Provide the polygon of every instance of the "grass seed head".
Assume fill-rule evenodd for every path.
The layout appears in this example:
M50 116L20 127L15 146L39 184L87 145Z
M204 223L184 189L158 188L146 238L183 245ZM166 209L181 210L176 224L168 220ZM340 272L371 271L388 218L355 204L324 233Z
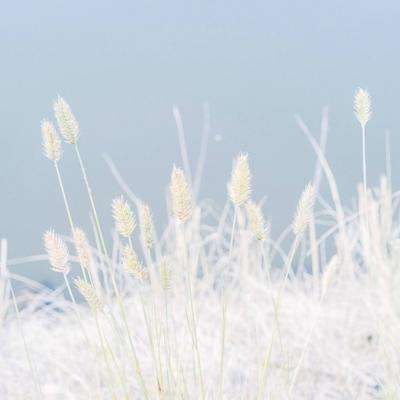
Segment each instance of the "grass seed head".
M245 203L249 199L251 191L250 180L251 178L249 165L248 160L248 156L245 154L240 154L236 159L232 170L231 177L230 181L228 185L228 190L229 196L231 200L236 206L240 206Z
M45 232L43 239L44 241L44 246L48 256L50 264L53 270L60 273L67 274L69 271L68 257L69 258L67 245L61 237L52 230L49 230Z
M86 236L83 230L79 228L75 228L74 231L74 242L78 257L82 266L87 269L89 270L91 266L92 260L92 256L89 244L88 243Z
M264 217L261 208L251 200L246 203L246 209L251 230L256 239L260 241L265 241L268 233L268 228L265 223Z
M355 94L354 101L354 112L357 119L364 129L366 125L370 119L372 114L371 98L368 92L364 89L358 88Z
M192 213L192 201L190 189L187 180L183 171L175 166L173 168L171 175L170 187L170 191L172 203L172 211L174 216L181 222L185 222L191 217Z
M171 271L170 266L165 257L163 257L160 264L160 278L161 286L164 291L169 291L171 288Z
M57 100L54 103L54 111L58 126L62 136L64 137L65 141L71 144L76 144L79 136L79 125L68 104L62 97L58 96Z
M74 280L74 284L86 301L91 309L95 311L98 311L102 309L104 304L103 303L102 299L100 297L97 293L94 287L89 283L83 280L79 277L78 277Z
M154 239L154 226L151 212L149 207L147 204L141 203L139 207L139 218L140 222L141 238L144 245L149 251L152 248Z
M315 191L314 186L310 183L308 183L302 193L299 201L293 223L293 231L295 235L301 235L307 227L312 217L314 201L315 201Z
M61 155L61 141L57 132L53 124L49 120L44 119L41 124L42 139L43 149L45 156L49 159L54 162L59 162Z
M127 272L133 276L138 280L142 282L146 280L148 276L146 271L142 265L135 251L128 245L123 248L122 255L122 262L124 267Z
M121 236L127 237L131 236L136 226L136 220L131 209L129 205L122 196L121 196L114 199L112 203L112 211L113 217L115 221L115 225L118 232Z

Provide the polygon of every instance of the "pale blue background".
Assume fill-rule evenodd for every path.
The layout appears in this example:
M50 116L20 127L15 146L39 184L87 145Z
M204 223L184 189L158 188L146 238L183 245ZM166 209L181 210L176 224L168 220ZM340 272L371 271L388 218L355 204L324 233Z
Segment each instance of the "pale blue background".
M304 183L310 179L315 161L314 154L294 122L293 114L300 113L314 132L318 129L322 106L330 105L331 130L328 142L328 154L344 197L348 200L355 194L355 183L361 179L360 133L352 112L352 98L356 86L365 86L373 95L374 115L368 130L369 143L368 156L370 181L375 185L384 167L384 131L388 128L392 133L394 183L398 183L400 107L399 82L400 60L400 3L396 1L140 1L48 1L2 2L0 23L0 235L9 239L11 257L42 253L41 234L49 227L67 233L62 203L51 164L42 156L39 125L42 118L51 116L52 100L60 92L70 103L82 127L81 148L88 163L101 214L109 225L109 202L120 191L102 158L104 151L112 157L135 192L151 204L159 221L165 220L165 192L172 162L180 163L176 130L171 111L174 103L181 107L192 160L196 160L202 123L202 108L205 100L211 105L211 137L222 134L222 142L211 140L202 192L204 197L213 197L223 204L233 156L242 150L250 153L256 198L269 195L265 212L271 218L275 235L289 222ZM85 193L70 148L66 148L61 165L77 223L86 227L88 223ZM40 263L28 267L42 279L47 267Z

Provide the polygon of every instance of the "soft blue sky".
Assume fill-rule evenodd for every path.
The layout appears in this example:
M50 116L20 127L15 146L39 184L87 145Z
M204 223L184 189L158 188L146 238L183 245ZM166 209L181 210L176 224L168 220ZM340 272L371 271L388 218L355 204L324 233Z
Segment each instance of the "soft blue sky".
M202 108L205 101L210 104L212 136L222 135L222 142L211 141L202 190L203 197L212 197L223 203L232 157L240 151L249 152L254 176L255 196L269 195L265 212L271 217L275 234L290 220L300 191L311 175L315 160L314 154L294 122L293 114L300 114L314 132L318 129L321 109L325 104L330 106L331 128L328 144L328 154L342 192L348 200L355 192L355 184L361 177L360 133L352 113L352 97L356 86L365 86L373 96L374 116L369 126L369 144L368 155L370 181L375 184L384 167L384 130L392 131L394 182L398 183L398 152L400 51L398 41L400 34L400 3L396 1L206 1L42 1L3 3L0 19L0 184L0 235L9 238L11 257L41 253L41 234L50 226L61 232L68 232L52 166L42 157L39 126L41 118L51 116L52 102L58 92L68 100L81 124L81 149L88 163L100 210L109 224L109 202L119 190L102 158L104 151L112 157L134 191L149 202L160 219L165 217L164 195L172 163L180 163L176 131L171 111L174 103L181 108L192 159L196 160L202 123ZM71 149L66 147L61 165L77 222L85 226L88 222L86 200ZM45 268L38 264L37 272Z

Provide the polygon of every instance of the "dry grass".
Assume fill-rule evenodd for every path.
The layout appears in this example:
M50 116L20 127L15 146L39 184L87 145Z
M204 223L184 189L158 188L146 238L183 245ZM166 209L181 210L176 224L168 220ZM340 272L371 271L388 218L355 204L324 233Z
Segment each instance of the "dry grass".
M45 241L51 267L64 275L64 285L52 291L26 279L16 297L13 288L16 281L23 279L14 273L18 260L7 260L7 242L2 240L0 264L1 323L0 344L0 399L227 399L396 399L400 397L400 354L398 342L400 335L400 276L399 193L392 193L390 180L383 176L377 189L358 188L358 208L344 212L335 180L323 151L302 121L297 120L318 155L317 171L324 172L331 191L332 204L318 192L319 172L299 197L292 224L276 241L272 238L261 207L251 197L249 157L243 154L236 158L228 188L226 206L220 211L208 201L195 201L190 176L173 166L170 185L170 220L157 236L149 206L126 193L113 201L112 210L118 235L112 244L104 236L82 157L78 148L79 126L67 103L60 97L55 104L56 117L62 137L74 147L89 197L89 209L94 217L93 234L87 235L74 225L58 164L60 154L58 134L50 123L43 124L45 153L54 163L67 217L66 234L63 238L52 231L46 232ZM370 108L365 109L365 96L355 103L357 116L365 134L366 115L370 116ZM74 281L77 291L71 290L70 279ZM74 301L79 292L82 303ZM116 251L109 257L111 244ZM136 229L136 213L140 229Z

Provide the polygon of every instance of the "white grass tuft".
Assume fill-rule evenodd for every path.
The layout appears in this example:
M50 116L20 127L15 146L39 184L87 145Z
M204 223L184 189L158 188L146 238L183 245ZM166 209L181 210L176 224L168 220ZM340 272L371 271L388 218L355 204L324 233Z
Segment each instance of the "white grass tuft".
M78 140L79 134L79 124L71 110L70 106L68 104L62 97L58 96L54 103L54 111L55 117L57 121L59 129L66 142L70 144L76 144Z
M307 227L312 217L313 211L313 206L315 198L315 191L313 185L310 183L308 183L302 193L299 201L296 213L294 218L293 225L293 231L296 236L302 234Z
M55 272L59 272L65 274L69 273L69 266L68 262L69 258L67 245L61 237L52 230L47 230L43 237L44 245L52 268Z
M231 200L237 207L243 204L249 199L251 191L250 182L250 171L247 154L239 154L234 163L230 181L228 187L228 192Z
M354 100L354 112L357 119L363 128L365 128L365 126L370 119L372 114L371 99L369 93L364 89L358 88L355 95Z
M121 196L114 199L112 203L112 212L115 222L116 229L118 233L122 236L127 237L131 236L136 226L136 220L131 209L129 205L122 196Z
M56 163L60 160L61 154L61 142L59 137L54 126L51 122L47 120L43 120L41 124L42 139L43 149L45 156L52 161Z
M173 214L177 220L183 222L187 221L190 217L192 213L192 198L188 182L183 171L175 166L173 166L170 183L170 192L172 203L172 210Z

